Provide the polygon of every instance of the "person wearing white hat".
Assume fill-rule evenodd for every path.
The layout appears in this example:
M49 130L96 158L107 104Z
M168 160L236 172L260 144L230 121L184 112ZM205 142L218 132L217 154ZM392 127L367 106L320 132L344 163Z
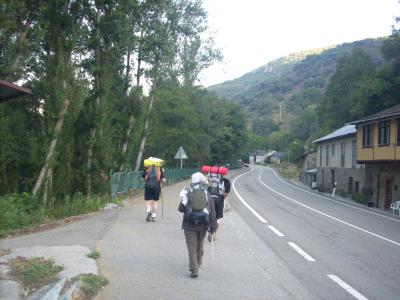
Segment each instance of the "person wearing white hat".
M191 175L191 183L190 187L185 187L180 193L181 201L177 210L183 213L182 228L184 231L189 257L189 271L191 272L190 276L194 278L198 277L198 270L202 263L203 252L203 242L206 235L207 231L213 232L216 227L216 219L214 203L211 196L207 191L207 179L202 173L198 172Z

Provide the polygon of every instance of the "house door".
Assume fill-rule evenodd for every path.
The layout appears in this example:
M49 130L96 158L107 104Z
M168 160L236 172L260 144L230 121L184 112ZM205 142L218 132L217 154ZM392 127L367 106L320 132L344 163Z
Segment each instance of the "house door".
M385 201L384 208L385 210L389 210L392 202L392 198L393 184L393 178L388 178L387 180L386 178L385 191Z
M348 180L348 193L349 195L353 195L353 177L349 177Z

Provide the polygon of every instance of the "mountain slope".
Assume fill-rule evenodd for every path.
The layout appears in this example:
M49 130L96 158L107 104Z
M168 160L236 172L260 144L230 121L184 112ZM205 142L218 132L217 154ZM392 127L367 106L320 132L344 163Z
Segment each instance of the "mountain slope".
M220 96L235 101L248 108L251 119L259 118L272 120L284 128L306 108L319 102L331 77L335 72L338 60L345 55L350 55L355 46L360 48L371 57L375 65L379 66L384 62L380 50L383 42L383 38L377 39L368 39L320 49L316 49L293 54L270 62L265 65L234 80L228 81L209 87ZM282 120L282 113L286 115Z

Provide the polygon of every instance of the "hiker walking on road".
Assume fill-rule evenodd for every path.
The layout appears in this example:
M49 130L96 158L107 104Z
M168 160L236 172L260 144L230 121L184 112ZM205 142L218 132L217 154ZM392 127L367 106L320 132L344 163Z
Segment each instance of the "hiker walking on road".
M145 181L144 189L145 188L144 192L144 196L146 208L146 222L151 222L149 221L155 222L156 215L157 211L158 201L160 198L162 184L165 180L165 177L163 171L160 167L156 166L148 166L143 174L141 179Z
M230 182L228 179L224 178L222 174L214 173L209 173L208 175L209 185L208 190L210 194L214 201L215 205L216 217L218 222L214 232L212 233L210 232L208 236L208 241L211 242L212 238L215 242L216 238L216 233L220 225L220 221L223 217L224 207L224 201L228 194L230 190Z
M191 180L192 182L189 188L185 187L180 193L181 201L178 208L178 211L183 213L182 228L184 231L189 257L189 270L191 273L191 277L195 278L198 277L198 269L201 265L204 251L203 248L203 242L208 230L213 233L217 225L216 220L214 203L211 196L207 191L207 181L205 176L202 173L198 172L192 175Z

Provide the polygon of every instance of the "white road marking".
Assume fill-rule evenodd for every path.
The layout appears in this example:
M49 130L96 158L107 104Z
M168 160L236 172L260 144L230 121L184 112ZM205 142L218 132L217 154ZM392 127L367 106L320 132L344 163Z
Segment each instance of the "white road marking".
M269 228L277 235L281 237L284 237L284 235L273 226L272 225L268 225Z
M316 262L314 261L316 260L309 255L293 242L288 242L289 245L297 252L302 256L308 261L312 262Z
M288 185L292 186L292 187L307 193L318 197L327 200L346 206L350 207L354 209L358 210L374 215L400 223L400 220L392 217L387 216L377 213L361 208L351 205L344 203L343 202L314 193L301 188L293 184L289 183L281 178L280 177L274 169L268 168L271 169L276 177L276 178L285 183Z
M234 192L235 192L237 196L240 200L262 223L268 223L261 215L246 202L237 191L235 185L236 180L242 176L247 174L253 171L252 169L248 172L244 173L240 175L234 179L232 184Z
M354 297L359 300L368 300L368 298L367 298L349 285L343 281L338 277L334 275L330 274L326 275L332 280L335 282L349 293Z
M394 241L387 238L374 233L359 227L347 222L322 212L293 199L273 189L264 183L261 179L261 175L264 171L262 170L259 175L259 180L266 188L279 195L297 204L315 212L322 215L341 223L368 234L386 241L396 245L400 247L400 243Z

